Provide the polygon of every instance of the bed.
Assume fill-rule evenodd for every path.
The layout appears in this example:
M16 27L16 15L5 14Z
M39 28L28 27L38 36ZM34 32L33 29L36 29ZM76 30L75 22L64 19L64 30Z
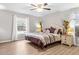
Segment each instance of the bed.
M56 42L60 41L60 34L48 33L44 32L46 33L42 32L39 32L41 33L26 33L25 39L30 41L35 44L41 47L42 48L43 48L48 45L53 43Z
M28 40L37 45L41 47L42 48L43 48L48 45L53 43L56 42L60 41L60 35L59 34L47 33L49 34L45 33L27 33L25 37L26 39L27 40Z

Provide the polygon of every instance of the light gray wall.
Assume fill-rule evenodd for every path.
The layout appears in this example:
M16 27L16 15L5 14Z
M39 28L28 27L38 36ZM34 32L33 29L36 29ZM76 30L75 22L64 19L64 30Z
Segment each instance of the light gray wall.
M71 19L69 19L69 17L71 14L75 14L79 13L79 8L73 8L75 9L66 10L68 11L57 12L46 15L42 17L43 23L43 28L46 28L51 26L59 28L63 25L62 24L63 20L66 20L71 21Z
M36 32L36 25L39 21L39 17L31 16L29 16L29 22L30 32Z
M62 22L64 17L62 16L65 16L61 13L59 12L51 14L50 14L43 17L43 28L49 28L51 26L55 27L59 27L62 26Z
M8 12L2 11L0 11L0 42L3 41L11 40L12 27L12 14Z
M3 10L5 11L0 10L0 42L4 42L12 40L12 35L13 27L12 29L14 17L12 16L16 15L20 15L20 17L27 17L28 16L29 18L29 28L30 32L35 32L36 28L35 30L35 24L38 20L38 17L33 16L29 15L26 15L12 12L8 11Z

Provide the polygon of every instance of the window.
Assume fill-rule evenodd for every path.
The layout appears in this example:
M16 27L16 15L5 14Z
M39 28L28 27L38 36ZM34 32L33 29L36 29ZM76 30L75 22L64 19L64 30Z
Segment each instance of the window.
M17 31L26 31L26 24L24 20L18 20L17 23Z
M24 31L28 32L29 31L29 27L28 23L29 25L28 17L17 16L15 17L16 21L16 31L19 32L23 31L26 32Z

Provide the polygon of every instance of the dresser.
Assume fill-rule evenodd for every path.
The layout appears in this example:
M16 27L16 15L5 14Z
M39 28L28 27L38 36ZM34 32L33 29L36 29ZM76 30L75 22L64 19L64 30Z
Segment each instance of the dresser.
M65 44L70 46L70 48L73 44L73 35L62 35L61 38L61 44Z

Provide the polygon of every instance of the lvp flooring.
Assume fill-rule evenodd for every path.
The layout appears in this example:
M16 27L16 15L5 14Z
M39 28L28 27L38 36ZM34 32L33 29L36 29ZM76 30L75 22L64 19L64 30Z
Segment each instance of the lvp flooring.
M0 55L78 55L79 53L79 47L74 46L70 47L65 45L61 45L60 43L56 43L46 47L47 48L42 49L39 47L26 40L21 40L19 41L12 42L4 43L0 43Z

